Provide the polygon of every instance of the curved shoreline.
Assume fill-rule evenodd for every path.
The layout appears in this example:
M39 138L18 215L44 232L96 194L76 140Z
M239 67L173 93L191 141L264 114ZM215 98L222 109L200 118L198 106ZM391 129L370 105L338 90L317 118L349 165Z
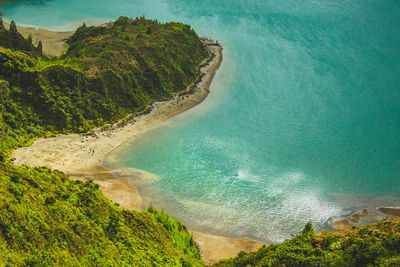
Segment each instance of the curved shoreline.
M101 165L106 155L127 142L131 142L147 132L159 126L167 120L199 104L208 96L211 83L222 62L222 47L218 44L202 38L210 52L210 56L199 65L200 74L198 79L184 91L176 94L166 100L154 102L145 113L130 118L127 122L110 125L107 130L95 129L93 136L86 136L78 134L59 135L55 137L43 139L38 139L29 147L22 147L13 152L14 161L16 165L44 166L62 171L70 175L73 179L84 180L91 180L100 185L100 189L106 197L128 209L135 210L142 210L142 199L136 188L130 184L128 178L119 178L112 175L115 170L106 169ZM239 251L256 251L262 244L253 240L216 236L203 233L193 232L200 246L205 262L209 264L224 258L234 257ZM25 35L31 34L35 38L42 39L44 50L48 55L56 55L61 53L63 39L72 32L57 33L43 29L18 27L19 31Z
M165 121L201 103L208 95L211 82L222 61L222 47L211 42L211 41L203 39L210 52L210 57L203 61L200 65L200 77L184 91L175 94L168 99L154 102L145 112L129 117L128 121L122 120L112 125L108 125L107 129L100 128L93 130L94 135L70 134L63 134L50 138L42 138L35 140L31 146L18 148L13 153L14 160L15 165L46 166L53 169L58 169L71 175L78 174L78 175L87 174L89 169L98 169L106 155L124 143L133 141L138 137L155 128Z

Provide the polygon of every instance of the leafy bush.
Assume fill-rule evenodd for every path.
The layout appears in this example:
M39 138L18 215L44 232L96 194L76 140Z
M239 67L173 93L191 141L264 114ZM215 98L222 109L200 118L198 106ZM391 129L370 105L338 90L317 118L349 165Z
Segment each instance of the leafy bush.
M195 245L194 239L192 235L189 235L186 228L181 221L177 221L167 214L163 210L159 211L153 208L151 203L146 213L151 215L166 228L171 235L174 243L183 253L190 256L190 257L199 259L201 258L200 254Z

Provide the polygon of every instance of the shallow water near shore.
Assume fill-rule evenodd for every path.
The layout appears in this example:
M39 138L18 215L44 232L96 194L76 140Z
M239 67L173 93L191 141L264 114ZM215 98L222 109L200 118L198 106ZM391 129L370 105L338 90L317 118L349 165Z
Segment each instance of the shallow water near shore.
M400 90L400 6L397 0L371 1L350 0L318 1L313 0L297 1L203 1L185 0L163 1L100 0L76 1L49 0L44 2L28 1L9 2L0 6L6 19L15 19L17 23L57 29L71 29L85 21L95 23L108 21L122 15L135 17L143 15L165 21L176 20L191 24L200 35L220 40L225 49L223 65L212 84L210 96L201 104L110 155L115 160L104 163L108 167L142 169L158 177L150 183L135 183L145 200L181 219L193 229L272 242L278 242L301 230L306 222L312 221L318 230L326 228L332 218L362 207L372 208L381 205L400 206L400 200Z

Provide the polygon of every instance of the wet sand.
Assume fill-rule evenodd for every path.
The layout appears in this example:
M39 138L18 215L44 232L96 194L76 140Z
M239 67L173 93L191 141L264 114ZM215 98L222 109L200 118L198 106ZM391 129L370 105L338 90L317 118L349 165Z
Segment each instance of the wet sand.
M90 169L83 169L78 173L73 173L69 175L73 178L77 180L86 181L90 180L100 185L100 189L105 196L109 199L123 207L127 209L134 210L141 210L142 206L142 199L139 194L136 188L129 183L129 178L117 178L113 175L113 171L102 167L98 166Z
M243 238L229 238L221 236L207 234L199 232L192 232L197 244L199 245L202 256L206 264L210 264L218 262L219 260L234 257L241 251L252 252L258 250L263 244L255 241Z

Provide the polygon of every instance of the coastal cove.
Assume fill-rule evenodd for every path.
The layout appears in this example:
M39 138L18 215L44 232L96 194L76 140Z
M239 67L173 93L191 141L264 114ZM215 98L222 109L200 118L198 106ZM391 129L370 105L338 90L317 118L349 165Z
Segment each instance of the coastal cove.
M144 16L163 21L181 21L192 26L199 35L219 40L224 46L224 62L212 84L209 98L207 90L200 90L195 94L175 95L167 101L154 103L150 113L133 118L128 122L95 130L93 135L72 134L37 140L32 146L15 151L16 164L43 165L62 170L81 180L95 180L110 199L129 209L147 208L149 203L183 222L190 229L205 233L198 236L199 240L221 238L209 234L233 237L222 242L237 243L236 249L259 245L251 240L267 243L279 243L298 234L309 221L316 231L346 229L378 221L389 216L399 216L400 196L400 144L397 139L400 134L400 96L398 92L400 81L400 40L397 35L400 25L400 7L395 0L381 1L304 1L300 3L294 0L249 2L243 1L151 0L144 4L139 1L117 0L112 5L107 0L70 1L52 0L26 2L10 1L0 5L6 20L15 19L18 25L33 25L49 29L73 30L84 21L89 25L99 25L123 15L130 17ZM63 38L71 33L65 32L55 39L46 39L47 30L19 28L24 37L32 33L34 45L42 38L44 52L50 55L61 55ZM211 63L204 72L212 71ZM216 261L211 254L207 260Z
M128 209L135 210L141 210L146 207L151 200L151 196L146 196L148 200L145 204L136 187L132 183L139 187L144 185L153 183L158 179L155 175L139 169L125 168L117 157L123 157L127 150L131 151L130 146L142 135L163 126L168 119L186 111L202 102L208 95L211 83L222 62L222 47L204 39L211 52L211 57L201 64L202 72L201 79L197 81L195 87L191 86L186 92L177 94L167 101L153 103L149 113L135 117L123 125L117 123L108 130L96 129L93 135L84 136L76 134L66 135L61 135L55 138L38 139L32 146L21 148L15 151L13 156L17 165L45 166L64 171L76 179L84 181L90 180L100 185L101 191L111 200ZM235 256L240 251L255 251L262 243L243 238L210 235L199 232L193 232L194 236L199 239L206 263L213 263L221 259ZM35 27L18 27L18 31L25 37L32 34L34 42L41 40L44 45L44 53L53 56L59 56L62 52L64 40L71 35L72 31L57 32ZM394 215L390 212L375 212L372 205L370 210L357 210L332 222L333 229L349 229L355 225L361 225L377 221L389 215ZM202 231L209 231L219 234L213 229L198 229ZM105 158L106 166L112 169L103 168ZM393 212L397 213L398 209L394 207ZM9 27L8 23L4 24Z
M126 142L132 142L145 133L158 127L167 120L201 103L209 93L211 83L222 62L222 47L208 40L203 39L210 52L210 57L200 64L200 76L198 81L188 87L186 91L178 93L167 100L153 103L151 107L144 114L131 117L128 121L124 120L123 125L119 122L105 130L101 129L94 130L92 135L70 134L36 140L31 146L20 148L14 151L13 156L15 165L44 166L62 171L70 175L74 179L85 181L92 181L100 185L100 189L107 198L127 209L140 211L144 208L141 197L137 189L130 184L128 178L118 178L113 175L128 177L138 175L143 175L144 171L137 170L137 173L124 173L124 170L110 170L102 167L102 161L106 155ZM192 232L198 243L204 259L207 264L214 263L221 259L235 256L239 251L255 251L263 244L251 240L240 238L232 238L206 234L199 232ZM19 32L24 36L32 35L34 39L41 40L44 45L44 53L51 55L60 55L64 39L70 36L73 32L56 32L33 27L18 27Z

